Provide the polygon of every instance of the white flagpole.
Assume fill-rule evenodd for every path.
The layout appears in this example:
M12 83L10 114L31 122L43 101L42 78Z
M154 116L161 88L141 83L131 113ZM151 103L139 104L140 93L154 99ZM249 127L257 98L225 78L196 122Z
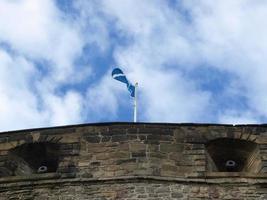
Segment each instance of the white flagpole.
M137 120L137 90L138 84L136 81L135 85L135 89L134 102L134 121L136 124Z

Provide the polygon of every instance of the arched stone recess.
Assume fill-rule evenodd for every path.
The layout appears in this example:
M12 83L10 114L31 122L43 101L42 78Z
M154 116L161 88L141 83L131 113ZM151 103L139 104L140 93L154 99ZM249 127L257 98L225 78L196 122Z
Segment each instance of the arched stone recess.
M249 134L233 134L229 137L224 137L218 138L208 141L205 145L207 157L207 172L240 172L259 173L262 168L262 163L259 146L256 142L257 137Z
M33 174L40 174L45 173L56 172L59 164L60 154L59 148L60 146L59 142L61 138L57 137L51 137L45 136L43 137L34 137L30 140L26 141L21 140L15 144L15 143L9 144L10 148L6 151L6 155L2 156L1 155L0 172L0 177L13 176L27 176Z
M225 138L239 139L244 140L257 142L255 141L258 139L259 135L252 134L252 132L250 132L243 130L238 130L236 131L232 129L226 129L225 131L221 132L212 131L208 133L205 133L203 136L205 143L209 143L208 142L216 139Z

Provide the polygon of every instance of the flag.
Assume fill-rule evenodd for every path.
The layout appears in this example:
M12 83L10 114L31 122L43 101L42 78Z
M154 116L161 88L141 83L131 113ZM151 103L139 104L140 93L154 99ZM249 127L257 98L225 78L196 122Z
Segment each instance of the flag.
M115 68L112 72L112 76L114 79L126 84L127 86L127 88L130 93L132 97L135 97L135 86L130 83L121 69L117 68Z

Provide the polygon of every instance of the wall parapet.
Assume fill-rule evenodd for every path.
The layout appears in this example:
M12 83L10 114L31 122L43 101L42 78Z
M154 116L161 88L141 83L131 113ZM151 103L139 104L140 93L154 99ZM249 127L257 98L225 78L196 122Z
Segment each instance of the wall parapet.
M267 199L267 125L243 125L238 126L207 124L164 124L142 123L104 123L102 124L89 124L6 132L0 133L0 199L58 199L58 195L64 199L99 199L108 200L125 199L129 200L136 199L154 200L177 199Z
M264 173L267 169L267 127L220 126L212 125L207 126L199 125L199 126L152 124L124 124L114 124L99 126L90 125L73 127L63 127L52 129L46 129L7 133L0 134L0 176L4 177L8 177L37 174L40 167L45 166L48 170L50 165L54 164L49 172L68 173L74 173L78 176L92 178L130 176L154 176L185 177L189 174L195 173L199 177L205 177L207 173L216 172L227 172L227 168L218 166L225 164L226 160L235 160L239 165L236 172L248 173L257 175ZM222 145L219 149L217 143L213 148L211 157L207 145L214 141L223 140ZM231 148L223 147L225 139L230 139ZM226 157L217 162L216 157ZM214 154L215 150L219 152ZM245 167L248 165L253 167ZM257 153L255 150L257 146Z

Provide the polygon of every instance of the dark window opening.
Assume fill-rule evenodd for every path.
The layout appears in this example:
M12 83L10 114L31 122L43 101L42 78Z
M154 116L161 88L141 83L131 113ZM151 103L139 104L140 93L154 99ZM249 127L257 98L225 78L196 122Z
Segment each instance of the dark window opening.
M7 161L5 165L5 167L11 175L28 175L36 173L41 173L56 172L58 167L59 159L58 152L59 148L57 144L53 143L45 142L39 142L37 143L32 143L24 144L13 149L9 152L8 160Z
M207 155L208 159L207 167L209 171L230 172L250 172L257 173L260 168L260 157L258 152L258 148L256 143L249 141L237 139L221 138L222 139L217 139L210 142L206 144Z

